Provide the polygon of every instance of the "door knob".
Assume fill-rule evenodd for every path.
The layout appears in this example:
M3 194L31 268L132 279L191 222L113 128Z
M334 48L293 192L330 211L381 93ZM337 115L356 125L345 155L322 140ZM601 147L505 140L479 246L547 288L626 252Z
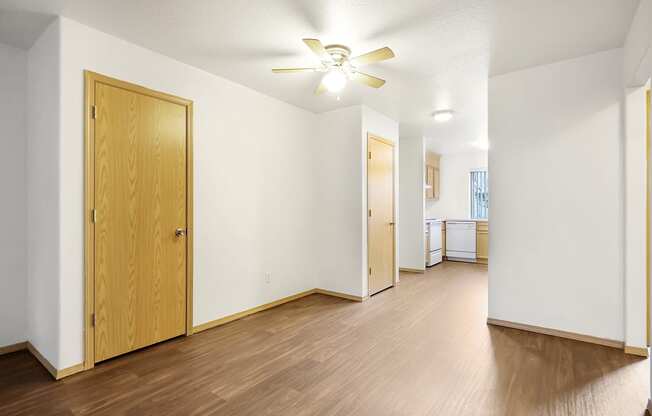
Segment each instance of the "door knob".
M186 234L186 230L182 228L177 228L175 231L175 236L178 237L184 237Z

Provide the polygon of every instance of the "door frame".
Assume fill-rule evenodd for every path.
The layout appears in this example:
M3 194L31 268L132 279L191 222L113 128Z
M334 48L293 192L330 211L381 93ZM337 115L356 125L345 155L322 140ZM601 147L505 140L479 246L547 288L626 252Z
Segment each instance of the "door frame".
M645 92L645 122L646 120L645 135L646 163L645 169L646 173L646 216L645 220L646 224L646 238L645 242L646 260L646 275L645 279L646 297L646 310L645 314L646 322L646 345L650 346L652 342L651 325L650 297L651 283L651 261L650 257L651 243L651 225L650 210L652 207L651 203L652 184L650 180L652 174L651 155L652 147L651 139L652 121L651 117L652 113L652 90L648 87Z
M369 259L369 218L368 214L369 206L369 168L368 164L369 158L369 140L375 140L388 145L392 148L392 212L394 225L392 231L392 275L393 287L397 285L398 281L398 277L396 269L396 239L397 235L396 231L397 225L395 189L396 191L396 165L395 142L369 132L367 132L367 139L365 145L365 159L366 163L365 170L365 185L366 201L365 214L367 226L366 235L367 242L366 246L367 250L367 292L366 297L371 297L370 290Z
M186 221L186 326L185 334L189 337L193 332L193 236L194 232L193 223L193 102L189 100L102 75L85 69L84 74L85 89L84 126L85 165L84 171L84 289L84 371L93 368L95 364L95 351L94 328L91 315L95 312L94 295L95 271L94 224L92 214L94 208L95 190L95 158L94 139L95 131L93 109L95 102L95 84L100 83L167 101L184 106L186 110Z

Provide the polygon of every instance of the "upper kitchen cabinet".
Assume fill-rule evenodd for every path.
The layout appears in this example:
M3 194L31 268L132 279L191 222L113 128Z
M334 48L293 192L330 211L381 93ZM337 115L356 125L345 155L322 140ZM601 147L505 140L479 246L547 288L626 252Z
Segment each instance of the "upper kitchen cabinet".
M430 200L434 199L434 190L433 186L434 180L434 167L430 165L426 165L426 199Z
M426 175L426 199L435 201L439 199L440 193L440 155L430 152L426 152L426 167L425 171Z

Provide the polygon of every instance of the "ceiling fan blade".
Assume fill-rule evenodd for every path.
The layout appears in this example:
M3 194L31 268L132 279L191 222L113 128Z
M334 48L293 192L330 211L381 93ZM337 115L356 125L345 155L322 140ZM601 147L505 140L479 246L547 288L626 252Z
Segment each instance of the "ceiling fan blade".
M379 88L383 86L386 82L386 81L380 78L367 74L359 72L355 72L351 77L351 79L371 87L375 88Z
M318 56L321 61L327 63L332 63L334 62L330 54L326 50L320 40L316 39L309 39L305 38L307 39L303 39L303 42L312 50L314 54Z
M271 70L274 73L290 73L309 72L315 72L319 69L317 68L276 68Z
M357 66L366 65L377 62L390 59L396 56L394 53L389 47L385 47L350 59L350 63Z
M326 92L327 90L327 89L323 82L320 82L320 83L316 89L315 90L314 94L316 95L320 95Z

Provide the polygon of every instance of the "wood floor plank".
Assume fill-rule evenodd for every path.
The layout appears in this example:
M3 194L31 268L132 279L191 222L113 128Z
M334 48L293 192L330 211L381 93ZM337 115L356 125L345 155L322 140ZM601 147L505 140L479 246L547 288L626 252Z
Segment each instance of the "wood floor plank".
M403 274L399 286L359 303L316 294L189 337L178 338L102 363L90 371L55 382L26 351L0 356L0 414L5 415L251 415L394 415L481 416L642 415L647 401L649 362L612 348L511 329L486 325L487 295L487 266L452 263L444 263L422 274Z

